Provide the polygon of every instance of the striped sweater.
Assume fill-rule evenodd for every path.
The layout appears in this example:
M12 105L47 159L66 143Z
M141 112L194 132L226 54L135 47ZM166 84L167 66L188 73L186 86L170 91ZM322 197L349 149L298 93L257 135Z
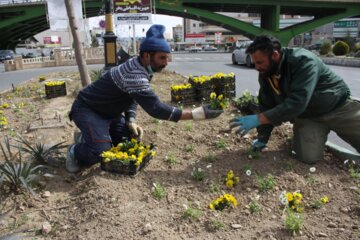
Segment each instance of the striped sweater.
M144 67L142 66L138 57L131 59L124 63L111 69L99 79L80 91L78 97L78 99L86 104L90 108L97 113L107 118L114 118L124 113L128 121L136 118L136 109L138 104L150 115L155 118L173 121L177 121L180 119L182 112L180 109L173 107L161 102L157 95L152 90L149 83L149 75Z

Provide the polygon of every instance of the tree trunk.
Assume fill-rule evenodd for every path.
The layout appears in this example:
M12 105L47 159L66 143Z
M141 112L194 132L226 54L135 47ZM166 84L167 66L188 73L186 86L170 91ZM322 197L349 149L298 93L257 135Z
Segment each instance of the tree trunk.
M72 5L71 0L64 0L69 20L69 22L74 42L74 46L75 56L79 71L82 85L84 87L90 84L91 82L89 74L87 67L86 62L82 54L83 54L83 48L80 42L80 36L79 38L78 28L76 20L74 16L74 10Z

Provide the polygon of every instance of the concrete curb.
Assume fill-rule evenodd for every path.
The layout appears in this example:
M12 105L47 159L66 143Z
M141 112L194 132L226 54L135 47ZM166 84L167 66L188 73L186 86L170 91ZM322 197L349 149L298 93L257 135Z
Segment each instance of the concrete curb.
M329 149L330 152L339 158L343 160L345 160L350 159L360 163L360 154L349 150L345 148L339 146L331 142L327 141L326 144L326 145Z
M332 65L344 66L353 67L360 67L360 59L346 58L342 58L324 57L320 57L323 61L325 64Z

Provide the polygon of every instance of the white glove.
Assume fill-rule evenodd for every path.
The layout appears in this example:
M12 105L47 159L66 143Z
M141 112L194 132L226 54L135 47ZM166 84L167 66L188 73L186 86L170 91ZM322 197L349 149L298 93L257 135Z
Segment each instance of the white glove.
M192 111L193 120L199 120L210 119L215 118L221 115L222 112L223 114L223 110L214 110L210 109L210 105L206 104L206 105L201 106L194 109Z
M134 122L130 122L129 121L128 126L130 130L137 138L141 140L143 136L143 131L142 127L141 127L137 124Z

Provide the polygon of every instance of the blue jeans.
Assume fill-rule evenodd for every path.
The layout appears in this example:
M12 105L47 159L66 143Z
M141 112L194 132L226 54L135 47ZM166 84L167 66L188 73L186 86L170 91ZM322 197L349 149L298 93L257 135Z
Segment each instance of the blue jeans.
M117 144L126 139L130 139L130 131L126 124L124 116L120 116L115 118L106 118L96 113L79 100L75 100L69 115L81 132L84 142L76 144L74 149L75 157L79 162L80 165L87 166L95 164L101 161L100 155L102 152L110 149L112 145L116 146Z

